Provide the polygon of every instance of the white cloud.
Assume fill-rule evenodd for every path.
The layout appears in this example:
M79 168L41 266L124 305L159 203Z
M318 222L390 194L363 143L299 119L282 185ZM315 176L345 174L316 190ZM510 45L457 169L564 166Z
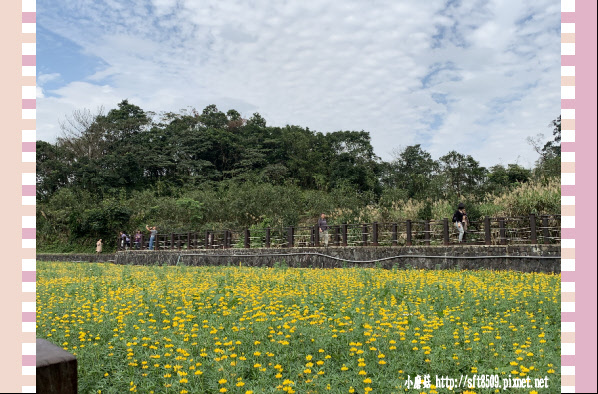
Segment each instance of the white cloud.
M58 73L51 73L47 74L39 73L37 76L37 84L38 86L42 86L48 82L51 81L56 80L60 78L60 74Z
M524 139L539 132L551 133L546 126L560 111L559 89L560 11L549 0L530 2L464 0L460 2L427 1L424 8L420 2L365 2L354 0L331 2L276 2L258 0L248 3L225 0L194 1L188 0L139 0L126 7L98 2L68 1L57 3L40 0L38 24L79 44L85 53L100 57L108 66L83 81L75 81L48 93L38 102L38 138L52 139L56 132L56 118L83 107L92 109L101 104L109 109L125 98L149 111L173 111L190 106L200 109L214 102L223 112L234 107L246 117L259 111L271 125L297 124L318 131L369 130L376 153L388 161L395 146L420 143L437 158L453 149L472 155L485 166L524 158L526 166L533 164L535 155ZM423 85L421 80L439 65L445 65ZM435 102L433 95L446 101Z

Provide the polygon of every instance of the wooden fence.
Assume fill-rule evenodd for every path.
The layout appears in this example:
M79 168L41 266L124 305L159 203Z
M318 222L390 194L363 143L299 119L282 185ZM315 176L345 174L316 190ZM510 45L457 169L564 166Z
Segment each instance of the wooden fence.
M317 247L324 246L320 239L319 229L315 226L293 226L274 228L231 230L227 229L180 233L158 234L154 243L154 249L188 249L268 248L297 247ZM458 243L458 232L453 223L445 218L441 220L408 220L391 223L370 223L330 225L328 230L329 242L328 246L373 246L452 245ZM529 216L502 218L485 217L484 219L470 222L463 239L463 244L478 245L556 244L560 243L561 215L547 215L537 216L531 213ZM118 249L135 249L146 250L149 246L149 236L143 234L139 242L135 242L132 234L130 244L117 240Z

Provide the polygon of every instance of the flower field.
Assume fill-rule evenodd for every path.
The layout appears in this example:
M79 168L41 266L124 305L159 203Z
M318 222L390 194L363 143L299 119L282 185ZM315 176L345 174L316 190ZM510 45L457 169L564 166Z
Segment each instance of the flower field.
M359 393L450 392L435 386L435 376L491 375L500 378L548 378L549 388L536 391L560 393L560 275L507 272L396 270L345 268L335 270L231 267L145 267L102 264L37 262L37 334L78 356L79 390L84 393L326 393ZM430 374L432 387L415 390L404 387L405 380ZM483 393L496 390L475 388L467 392ZM525 394L535 389L511 389ZM466 392L465 388L454 387L453 392Z

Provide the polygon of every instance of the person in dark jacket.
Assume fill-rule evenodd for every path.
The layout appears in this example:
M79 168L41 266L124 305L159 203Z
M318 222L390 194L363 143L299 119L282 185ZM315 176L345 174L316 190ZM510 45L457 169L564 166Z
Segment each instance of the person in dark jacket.
M465 210L465 206L463 203L459 203L458 208L455 212L453 216L453 221L459 233L459 243L461 243L463 238L464 232L464 222Z

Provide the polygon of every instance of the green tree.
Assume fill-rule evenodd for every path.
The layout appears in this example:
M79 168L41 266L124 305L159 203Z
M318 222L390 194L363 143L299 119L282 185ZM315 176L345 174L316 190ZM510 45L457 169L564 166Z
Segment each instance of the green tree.
M199 117L200 121L208 128L215 128L217 129L225 127L229 121L227 117L223 112L219 111L216 105L213 104L208 106L204 109Z
M438 170L438 164L432 159L430 154L422 149L420 144L408 146L395 153L395 159L389 165L389 172L385 181L388 186L405 190L407 194L407 198L417 198L429 196L432 193L430 188L432 179Z
M36 144L36 199L45 201L62 187L66 187L69 183L69 174L71 170L68 164L72 161L67 157L70 153L59 146L50 144L44 141L38 140Z
M439 158L440 168L440 175L445 179L444 190L445 198L449 198L453 196L461 196L466 193L471 194L475 194L479 192L485 180L487 171L484 167L479 166L479 163L469 155L466 156L455 151L452 151L447 154Z
M528 137L527 141L540 156L536 163L534 173L537 178L544 179L556 177L560 177L561 171L561 117L560 115L548 125L553 128L552 133L554 138L543 145L540 143L544 138L544 134L539 134L535 137Z
M496 165L491 167L488 172L487 181L487 189L490 191L495 191L502 192L507 189L529 181L532 175L532 170L523 167L517 164L508 164L506 168L502 165Z
M322 150L324 162L320 163L323 168L329 167L328 173L321 171L324 180L329 173L329 184L331 188L339 187L343 182L347 182L352 185L358 190L363 192L368 191L374 191L379 194L381 191L379 183L379 176L381 173L380 158L375 155L372 147L369 133L362 131L358 132L354 131L337 131L326 135L318 146Z

